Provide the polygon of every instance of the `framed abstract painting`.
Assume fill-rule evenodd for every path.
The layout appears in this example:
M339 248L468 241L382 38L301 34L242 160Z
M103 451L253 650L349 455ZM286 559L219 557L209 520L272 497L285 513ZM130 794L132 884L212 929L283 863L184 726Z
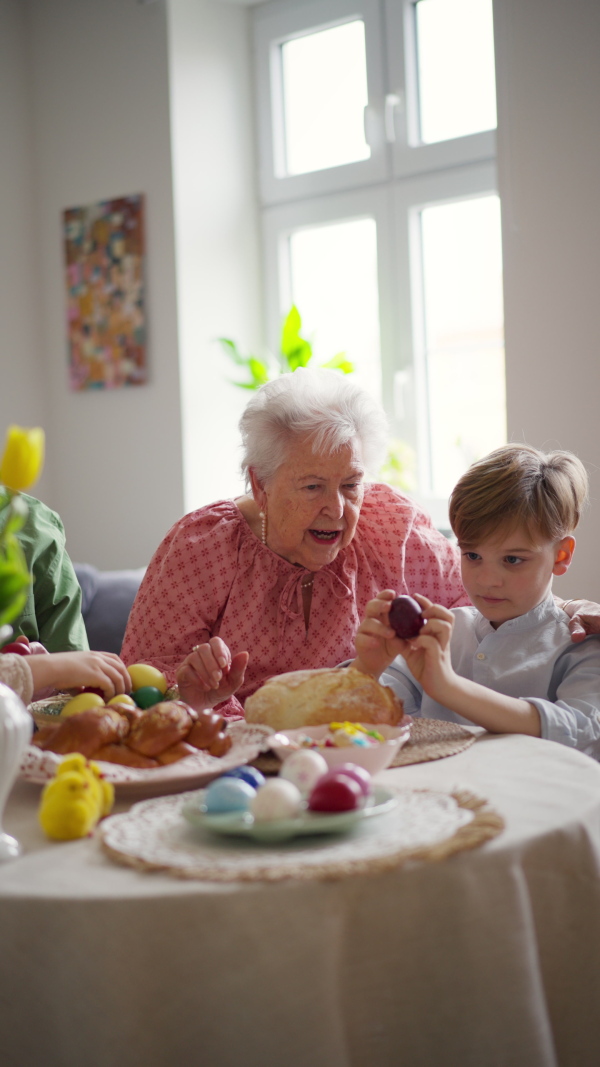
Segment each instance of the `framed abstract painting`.
M70 388L75 391L119 388L123 386L144 384L147 380L146 345L146 321L144 295L145 228L144 221L144 196L140 194L98 202L89 206L66 209L63 214L67 303L67 322Z

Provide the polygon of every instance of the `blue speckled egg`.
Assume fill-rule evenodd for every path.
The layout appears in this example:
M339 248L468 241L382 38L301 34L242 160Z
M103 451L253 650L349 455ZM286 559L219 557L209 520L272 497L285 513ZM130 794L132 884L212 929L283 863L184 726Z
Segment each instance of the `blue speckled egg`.
M262 773L253 767L247 766L241 766L224 772L223 777L232 777L240 779L257 789L265 784L265 779Z
M206 789L204 799L207 812L214 814L247 810L256 793L256 789L241 779L223 776L213 781Z

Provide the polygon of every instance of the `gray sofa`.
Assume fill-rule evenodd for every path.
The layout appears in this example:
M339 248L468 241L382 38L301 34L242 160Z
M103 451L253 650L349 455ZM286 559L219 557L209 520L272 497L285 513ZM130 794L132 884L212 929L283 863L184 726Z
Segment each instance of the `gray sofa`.
M139 586L145 572L145 568L129 570L101 571L92 565L84 563L75 563L74 567L82 592L82 612L91 649L101 651L120 653L124 634L129 614Z

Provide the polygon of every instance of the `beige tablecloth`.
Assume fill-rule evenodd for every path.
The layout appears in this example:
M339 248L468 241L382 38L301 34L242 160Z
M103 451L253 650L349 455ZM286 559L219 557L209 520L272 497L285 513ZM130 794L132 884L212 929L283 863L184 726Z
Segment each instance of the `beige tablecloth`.
M465 788L485 796L507 821L506 831L484 847L437 864L419 863L387 874L324 882L224 885L180 881L163 874L147 874L113 865L93 840L62 844L46 842L35 821L39 789L22 782L14 788L4 825L27 849L23 858L0 867L0 992L1 1062L7 1067L238 1067L489 1067L596 1067L600 1062L600 765L552 743L525 738L485 736L464 753L448 759L387 772L381 778L410 787L441 789Z

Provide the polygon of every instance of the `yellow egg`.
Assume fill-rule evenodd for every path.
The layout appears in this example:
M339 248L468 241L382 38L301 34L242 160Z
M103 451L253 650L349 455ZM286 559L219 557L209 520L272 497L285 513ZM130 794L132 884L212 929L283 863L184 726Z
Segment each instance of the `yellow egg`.
M85 692L80 694L68 701L61 711L61 717L67 717L87 710L91 710L104 706L104 700L97 694Z
M137 707L132 697L126 694L115 696L106 702L108 705L121 704L125 704L133 707Z
M147 686L152 686L158 688L163 695L168 687L167 679L159 670L148 664L135 664L127 668L132 682L132 689L134 692L138 689Z

